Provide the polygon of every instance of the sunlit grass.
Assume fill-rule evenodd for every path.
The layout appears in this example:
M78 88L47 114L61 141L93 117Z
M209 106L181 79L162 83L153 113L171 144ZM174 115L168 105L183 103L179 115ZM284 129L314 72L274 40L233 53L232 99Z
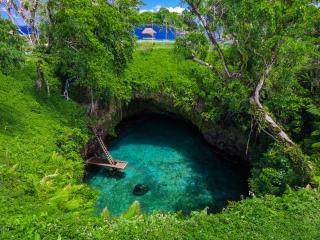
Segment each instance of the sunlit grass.
M175 41L166 41L148 40L138 40L137 43L136 50L156 49L173 49Z

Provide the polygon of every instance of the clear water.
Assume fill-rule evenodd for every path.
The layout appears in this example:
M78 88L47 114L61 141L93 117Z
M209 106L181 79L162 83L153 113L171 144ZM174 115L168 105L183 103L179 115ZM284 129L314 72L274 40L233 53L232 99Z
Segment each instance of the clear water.
M208 206L210 212L217 212L227 205L227 200L237 200L246 190L246 179L242 170L233 167L220 159L197 131L182 122L160 117L148 117L131 123L125 127L117 139L109 145L112 156L117 159L129 162L127 169L114 176L106 168L96 167L90 172L88 183L101 191L96 203L96 210L98 214L106 206L113 215L118 215L126 211L133 201L139 200L143 212L148 213L155 211L163 212L180 210L187 213L193 210L203 209ZM148 185L150 191L143 196L135 196L132 192L136 184Z

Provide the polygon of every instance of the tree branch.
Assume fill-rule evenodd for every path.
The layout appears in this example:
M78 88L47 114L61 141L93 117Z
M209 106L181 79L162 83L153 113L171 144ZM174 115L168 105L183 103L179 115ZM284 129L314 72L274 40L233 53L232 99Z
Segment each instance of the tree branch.
M246 148L246 157L248 155L250 140L251 140L251 136L253 129L253 118L251 115L251 125L250 130L247 141Z
M39 5L39 0L35 0L29 1L25 0L19 1L21 0L0 0L0 4L5 3L5 8L9 18L11 22L17 25L12 13L12 10L14 10L16 14L20 16L30 28L31 28L32 32L29 38L30 44L34 45L38 42L39 38L37 28L36 17L36 13L38 9ZM27 2L30 2L31 6L30 10L26 10L25 6Z
M30 26L32 32L31 35L31 40L32 38L31 44L33 45L37 43L39 39L38 36L37 32L36 19L36 14L39 4L39 0L34 0L30 1L31 7L32 8L28 10L24 8L26 0L24 0L19 3L20 8L16 10L27 24ZM27 11L29 11L29 14L26 14Z
M200 59L195 57L196 56L192 55L192 59L193 61L198 63L202 65L207 67L208 68L219 78L223 80L224 79L219 71L212 65Z
M12 7L14 7L13 2L11 1L6 1L5 6L6 11L8 15L8 16L12 23L16 24L13 16L11 10L12 12ZM0 3L1 5L3 1L1 1Z
M234 33L231 33L231 34L233 38L233 40L237 47L236 48L237 51L240 57L240 61L239 68L238 66L239 72L235 74L239 75L238 76L238 77L242 77L247 63L245 59L245 57L240 48L239 43L239 42L236 37Z
M190 6L192 10L193 13L198 17L205 29L209 39L215 47L215 48L219 55L224 69L225 74L228 79L232 77L232 76L226 63L224 54L221 49L216 39L215 38L214 34L211 30L209 25L204 16L202 15L201 14L198 8L192 1L188 0L187 2Z
M295 144L289 137L276 122L272 117L271 115L266 112L262 105L260 101L260 93L264 84L265 80L266 77L270 74L272 69L273 61L272 62L268 67L267 65L267 69L262 77L259 81L252 96L250 98L250 103L256 107L256 113L263 118L264 122L268 124L268 128L271 130L272 134L275 134L277 139L279 139L287 143L291 146L294 146Z

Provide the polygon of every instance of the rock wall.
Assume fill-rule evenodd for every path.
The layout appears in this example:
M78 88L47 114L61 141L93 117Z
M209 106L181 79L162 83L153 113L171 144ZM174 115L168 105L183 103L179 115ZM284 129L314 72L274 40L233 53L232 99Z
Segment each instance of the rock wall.
M219 151L232 158L247 160L250 158L246 155L246 145L247 137L234 122L229 121L221 123L209 122L203 121L200 114L201 110L201 105L196 107L192 112L187 113L176 107L166 98L157 96L150 98L137 97L127 105L116 103L110 104L108 108L99 113L99 124L105 128L109 134L113 133L116 126L123 120L137 115L153 113L162 114L181 119L194 125L198 128L208 142Z

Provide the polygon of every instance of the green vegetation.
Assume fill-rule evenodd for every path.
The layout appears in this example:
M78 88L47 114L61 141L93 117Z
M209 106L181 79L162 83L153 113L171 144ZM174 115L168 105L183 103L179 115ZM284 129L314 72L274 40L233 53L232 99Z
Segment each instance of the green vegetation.
M117 8L102 1L97 1L94 3L91 1L48 1L47 5L50 12L50 21L45 22L46 36L48 40L49 44L47 51L54 57L55 71L56 75L63 79L70 78L76 78L79 86L86 87L92 99L91 106L92 112L95 107L93 98L100 98L105 97L109 99L117 96L118 92L117 80L116 76L121 73L131 58L135 39L133 35L127 33L133 30L132 21L129 7L123 7L121 11Z
M22 55L23 53L23 41L21 36L16 33L16 27L10 21L4 20L0 18L0 40L1 38L0 45L0 71L4 73L8 73L13 69L19 67L23 59Z
M95 196L89 188L81 184L83 176L83 162L79 152L88 139L86 132L87 124L84 111L73 103L62 100L56 90L50 100L43 94L37 92L34 85L35 73L35 62L27 62L22 71L17 72L9 76L0 75L1 82L0 97L0 120L1 131L0 136L0 167L1 195L0 202L1 228L0 233L1 239L20 238L26 239L35 236L35 230L31 226L36 219L43 215L61 212L61 214L71 212L90 212ZM49 82L54 85L55 80L51 78Z
M41 33L39 41L32 41L35 45L32 52L25 54L28 48L22 38L16 34L14 24L0 19L0 239L293 239L320 239L320 194L318 190L320 182L320 141L319 24L320 16L318 7L306 0L301 1L263 0L186 1L190 8L183 16L172 16L162 9L157 15L159 23L169 23L170 15L174 24L186 24L189 31L198 29L201 22L203 32L192 32L174 46L166 44L139 44L134 52L135 43L132 30L135 23L148 21L148 13L143 14L147 20L141 20L137 11L138 0L97 1L81 0L70 1L61 0L46 2L39 7ZM114 219L110 216L107 206L100 216L93 216L96 193L83 183L84 163L80 153L90 137L89 128L111 105L123 106L135 99L154 99L157 103L171 106L169 110L186 118L191 119L204 131L208 125L230 123L246 136L252 165L251 177L249 181L251 196L237 203L230 203L229 208L219 214L209 215L204 211L185 216L180 213L155 213L149 216L143 215L138 202L133 203L128 212ZM43 61L41 68L52 93L49 98L45 92L36 89L35 83L37 78L36 64ZM67 101L60 96L60 89L65 80L72 77L76 79L70 91L75 102ZM227 46L217 43L213 33L218 27L223 27L225 36L231 40ZM87 115L89 105L91 116Z
M164 26L166 25L172 27L176 28L174 29L194 30L198 28L195 18L186 10L181 14L176 13L174 12L170 12L168 9L164 8L160 8L159 11L155 12L147 11L140 13L138 18L138 22L140 25L151 24L155 24L160 26Z
M135 204L123 217L111 219L106 209L99 218L92 215L96 194L82 183L84 167L79 151L88 138L87 121L83 109L72 102L64 100L57 91L58 81L50 76L49 83L55 87L49 99L44 92L37 92L34 87L35 71L35 62L30 60L22 70L9 76L1 75L1 85L0 96L1 100L0 167L1 171L0 180L1 188L0 209L0 239L7 239L88 239L92 238L101 239L249 239L292 239L292 235L304 239L316 239L319 235L318 227L320 216L319 205L320 195L317 190L309 190L289 191L281 197L268 196L261 198L247 199L237 203L232 203L228 209L219 214L208 215L204 212L195 212L189 218L178 214L153 214L149 216L140 215L139 205ZM170 50L150 50L149 55L142 51L136 51L133 62L125 74L132 76L140 73L133 70L138 66L143 67L163 56L168 60L159 65L152 64L152 69L130 80L130 84L143 93L158 92L164 84L159 80L164 77L176 87L171 93L178 92L182 95L189 89L197 85L185 75L178 74L188 69L190 73L200 69L210 75L205 68L200 68L195 63L174 58ZM153 81L147 81L160 69L166 69ZM186 101L178 101L178 95L174 101L187 109Z
M216 121L223 120L224 109L240 112L245 110L245 97L247 93L245 89L239 84L235 83L231 84L225 89L222 81L213 81L213 74L204 67L198 65L190 60L186 60L174 54L172 49L158 49L152 46L139 47L133 56L133 62L129 65L124 74L123 79L129 89L128 96L129 101L135 97L135 94L147 98L162 93L164 101L173 102L173 106L183 111L185 115L190 115L200 100L206 106L198 113L204 121Z
M200 1L186 0L193 15L198 17L204 28L205 33L191 33L184 38L178 40L176 49L181 55L205 66L214 73L215 81L223 80L223 89L234 81L247 91L247 102L245 112L238 115L237 105L230 104L236 108L235 118L251 114L251 133L262 131L277 143L269 142L262 144L266 147L264 157L259 156L259 162L253 162L254 169L251 184L252 189L258 194L272 193L278 194L284 191L285 185L296 186L303 186L312 181L313 173L319 174L310 162L309 156L305 156L298 143L306 137L306 124L310 124L309 119L313 118L308 110L312 106L319 105L318 98L314 94L314 89L310 88L317 80L313 77L306 78L302 81L298 76L307 69L318 69L313 64L319 56L319 9L308 1L275 1L271 3L267 1ZM219 26L224 28L224 33L232 42L228 45L219 45L214 33ZM209 42L203 40L205 34L208 36ZM248 119L244 126L250 126ZM313 163L318 162L313 157Z
M223 81L218 79L213 81L214 76L204 67L198 65L190 60L186 61L172 53L172 50L161 50L150 47L140 48L134 55L134 61L130 64L125 72L124 78L127 85L121 89L129 89L122 101L129 102L136 97L153 98L173 106L171 111L180 113L183 116L191 118L196 117L198 120L197 124L200 128L205 123L218 124L224 121L227 121L229 116L225 114L225 110L232 113L237 120L238 127L249 135L250 117L248 114L249 108L247 97L250 93L242 84L239 80L231 82L225 86ZM299 165L300 160L296 159L295 155L303 156L299 149L291 149L281 144L271 144L269 149L264 149L265 143L260 150L256 149L256 153L261 152L252 161L252 177L250 181L251 188L256 194L263 195L268 193L277 194L281 194L286 190L287 186L296 186L301 184L301 180L304 173L303 168ZM312 162L314 167L315 173L318 174L318 153L317 148L313 145L316 140L317 132L312 131L311 136L312 140L303 140L309 142L308 148L303 148L306 152L309 148L312 158L304 156L304 162ZM309 103L316 99L309 98L301 107L300 114L309 108ZM286 110L281 112L281 116L290 116L292 113L290 105ZM272 138L268 135L263 135L259 139L267 143L271 142ZM194 109L196 109L199 102L203 103L201 112L197 113ZM282 98L279 96L275 98L283 101L286 97L281 93ZM304 92L302 96L307 99L308 92ZM290 135L295 135L295 129L291 129ZM293 96L293 92L286 103L292 104L289 99ZM309 139L310 133L306 133L305 139ZM295 94L300 94L296 90ZM303 135L299 139L304 139ZM317 126L317 120L314 124ZM162 59L160 63L158 59Z
M154 49L173 49L175 44L171 41L149 41L141 40L143 41L139 41L136 47L136 50L146 50L151 48Z
M139 14L138 19L138 24L141 25L146 25L155 24L159 26L165 26L172 27L177 30L180 31L196 31L200 28L198 24L195 16L187 10L185 10L180 14L175 12L171 12L167 9L165 8L161 8L156 12L146 11Z

